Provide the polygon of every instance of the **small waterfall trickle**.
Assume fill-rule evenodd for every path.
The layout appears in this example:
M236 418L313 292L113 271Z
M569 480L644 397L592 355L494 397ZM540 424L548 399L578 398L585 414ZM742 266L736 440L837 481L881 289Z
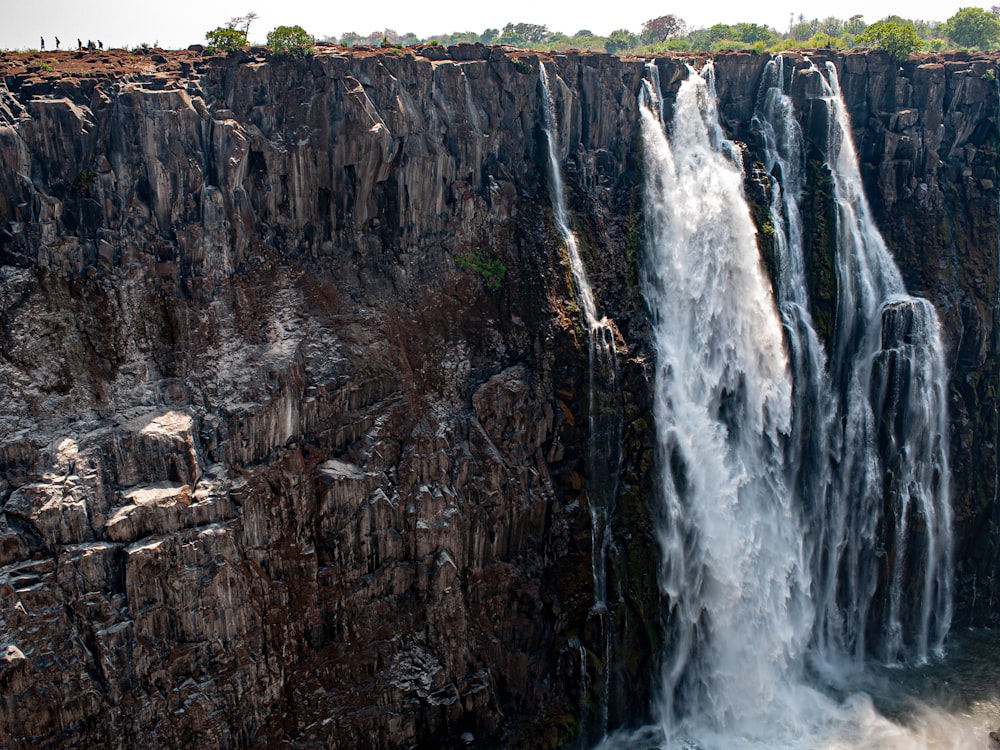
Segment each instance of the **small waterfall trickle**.
M539 62L539 79L543 97L543 120L547 146L549 182L554 222L567 254L576 297L582 312L588 340L588 440L585 488L591 524L593 592L591 616L597 618L602 650L600 694L597 698L596 734L603 735L607 730L611 671L612 618L608 608L607 564L613 549L614 539L610 521L615 509L621 458L622 410L614 323L605 317L598 318L597 308L576 235L570 227L562 177L555 104L544 63ZM582 660L581 670L586 669L586 660Z

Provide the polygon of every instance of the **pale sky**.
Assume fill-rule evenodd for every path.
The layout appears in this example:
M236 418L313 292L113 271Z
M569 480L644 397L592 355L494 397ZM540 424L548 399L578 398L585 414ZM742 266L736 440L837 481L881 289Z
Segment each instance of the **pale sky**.
M693 28L720 23L754 22L786 31L791 13L811 19L833 15L845 19L861 13L869 23L891 14L931 21L943 21L970 3L951 0L847 0L837 6L815 0L777 0L765 4L731 0L675 5L636 0L586 2L561 0L492 0L485 2L436 2L425 0L378 0L323 3L297 0L0 0L0 49L38 48L40 35L45 37L47 50L54 47L54 36L60 36L62 48L75 47L77 38L103 41L106 46L133 46L146 43L172 49L205 42L204 32L226 23L232 17L255 11L259 17L250 28L250 42L262 44L268 31L279 25L300 25L316 37L337 36L353 31L363 35L389 27L400 33L413 32L421 37L443 33L501 28L508 22L538 23L571 35L583 28L604 36L617 27L639 32L645 20L672 12L682 18Z

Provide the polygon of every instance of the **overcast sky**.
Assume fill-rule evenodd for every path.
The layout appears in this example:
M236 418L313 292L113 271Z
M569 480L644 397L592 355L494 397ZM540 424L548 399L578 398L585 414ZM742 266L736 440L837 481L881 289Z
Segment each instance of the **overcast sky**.
M0 48L15 49L38 47L41 35L45 37L48 50L54 47L54 36L60 36L62 47L75 46L76 38L102 40L106 46L134 46L145 42L167 48L182 48L205 41L204 32L224 24L232 17L255 11L259 16L250 29L250 42L263 42L268 31L278 25L300 25L316 37L338 36L351 31L363 34L388 28L421 36L458 31L482 32L486 28L501 28L508 22L538 23L571 35L584 28L604 36L618 27L638 32L645 20L671 12L682 17L692 28L720 23L757 22L787 31L790 15L818 18L834 15L842 19L861 13L869 23L891 14L917 19L943 21L970 3L951 0L847 0L840 5L800 0L776 0L768 4L731 0L673 5L635 0L602 0L598 2L519 0L444 2L429 0L387 0L320 3L297 0L0 0Z

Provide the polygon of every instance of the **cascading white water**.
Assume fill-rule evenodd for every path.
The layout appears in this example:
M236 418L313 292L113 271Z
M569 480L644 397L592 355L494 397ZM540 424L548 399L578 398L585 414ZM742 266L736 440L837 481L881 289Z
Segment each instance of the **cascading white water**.
M908 295L900 274L872 218L865 195L835 66L830 62L820 79L830 115L827 161L831 173L837 216L836 268L838 284L837 320L831 348L830 371L832 390L838 397L839 453L831 499L837 519L823 545L837 552L838 575L818 602L820 646L833 653L849 652L859 661L869 652L888 662L904 659L921 662L940 650L951 621L952 542L947 447L947 373L936 311L928 301Z
M805 527L810 531L805 540L813 577L813 599L820 590L825 600L827 586L835 584L837 577L836 559L823 544L826 539L837 536L841 530L828 512L832 470L830 455L830 437L835 417L835 402L829 387L826 356L809 309L800 199L805 185L802 134L791 99L784 92L784 59L779 55L765 64L752 123L761 140L765 170L770 179L770 213L776 269L776 296L785 331L793 377L792 429L786 448L787 484L799 501Z
M790 430L792 385L779 317L757 251L754 226L742 193L742 165L732 160L739 151L722 137L715 108L712 65L708 63L700 76L692 71L677 93L671 137L668 141L659 120L659 94L649 86L641 111L646 177L644 210L648 237L641 282L652 315L657 352L654 413L661 464L663 589L670 602L662 692L662 722L668 737L674 734L673 722L682 719L679 731L700 737L725 736L736 726L748 738L770 738L783 713L761 710L794 701L789 674L799 672L812 621L808 573L798 515L785 480L783 444Z
M761 266L753 225L742 192L743 171L737 147L724 138L716 116L712 63L680 84L669 139L664 133L661 98L653 66L641 98L647 246L642 278L657 347L655 410L663 508L660 530L667 611L659 729L610 738L602 747L791 748L931 748L951 726L964 749L974 730L947 721L929 709L919 714L922 729L908 730L882 717L854 682L841 680L831 691L822 681L847 664L859 676L860 660L870 649L883 659L921 662L939 646L950 621L950 544L944 370L937 320L930 304L909 295L867 209L833 69L818 96L832 112L828 154L837 206L836 264L840 282L836 324L828 361L809 312L799 199L804 186L802 136L783 87L784 73L780 57L767 65L754 116L771 182L771 208L777 276L774 296Z
M791 101L783 90L784 77L781 57L767 63L754 122L763 143L767 171L774 177L771 206L779 264L778 297L794 361L796 397L792 450L805 481L794 482L809 524L816 613L816 647L819 661L838 661L848 652L859 664L870 650L887 662L902 658L921 661L941 644L950 622L950 535L945 398L946 376L936 315L931 304L907 295L901 278L869 213L850 137L846 112L839 95L835 68L828 68L829 84L814 67L795 73L815 77L817 96L829 109L827 155L837 212L836 257L839 296L829 373L808 312L798 197L802 189L802 142Z
M545 65L539 63L539 79L543 97L543 120L547 146L549 182L554 220L567 254L577 300L582 311L588 338L588 450L585 485L591 522L593 591L593 612L601 618L603 635L603 667L601 671L601 694L598 707L597 730L602 736L607 728L610 676L611 625L607 607L607 562L614 541L610 521L617 493L621 451L622 413L614 324L607 317L598 318L597 307L576 236L570 227L560 164L555 107Z

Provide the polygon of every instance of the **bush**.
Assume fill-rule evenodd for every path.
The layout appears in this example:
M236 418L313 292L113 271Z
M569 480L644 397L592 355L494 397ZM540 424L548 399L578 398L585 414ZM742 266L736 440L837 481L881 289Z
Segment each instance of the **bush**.
M310 54L315 41L301 26L279 26L267 34L266 45L273 54L295 56Z
M803 46L816 49L825 48L843 48L844 42L841 38L833 36L823 32L818 32L804 42Z
M750 44L739 40L726 38L722 38L717 40L712 41L710 47L710 51L714 52L718 52L726 50L742 50L750 48Z
M209 49L227 52L231 52L248 47L247 36L247 32L227 26L228 27L219 27L213 30L206 32L206 37Z
M501 289L505 278L507 269L502 261L486 251L481 251L477 253L465 253L456 259L456 263L459 267L478 274L482 279L488 290L495 293Z
M638 42L638 36L625 29L618 29L611 32L605 43L605 47L606 51L613 54L628 49L635 47Z

